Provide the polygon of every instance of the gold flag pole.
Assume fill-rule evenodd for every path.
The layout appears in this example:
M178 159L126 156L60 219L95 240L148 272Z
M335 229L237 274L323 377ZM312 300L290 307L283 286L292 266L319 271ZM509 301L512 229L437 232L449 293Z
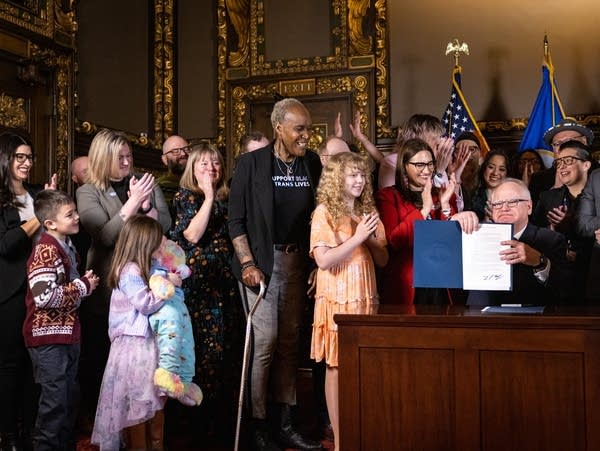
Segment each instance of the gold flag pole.
M463 42L459 44L459 40L456 37L454 40L448 43L446 48L445 55L453 54L455 61L455 67L459 67L459 60L461 53L469 55L469 49L467 43Z

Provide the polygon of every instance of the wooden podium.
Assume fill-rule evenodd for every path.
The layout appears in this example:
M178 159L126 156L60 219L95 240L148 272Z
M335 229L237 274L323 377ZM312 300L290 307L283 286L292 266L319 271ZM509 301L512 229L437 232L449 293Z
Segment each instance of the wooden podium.
M459 307L430 307L380 306L378 313L370 315L336 315L339 332L340 441L342 450L384 451L391 450L439 451L444 450L552 451L600 450L600 309L562 309L547 307L543 314L532 315L484 314L478 309Z

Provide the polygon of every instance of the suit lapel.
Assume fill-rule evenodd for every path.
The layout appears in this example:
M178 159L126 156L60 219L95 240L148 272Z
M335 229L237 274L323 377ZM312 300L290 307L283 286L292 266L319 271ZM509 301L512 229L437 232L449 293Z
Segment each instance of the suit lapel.
M261 152L256 151L256 172L254 182L255 188L257 193L258 205L263 216L264 220L268 227L269 237L274 237L274 231L273 193L272 170L272 144L265 149L269 149Z

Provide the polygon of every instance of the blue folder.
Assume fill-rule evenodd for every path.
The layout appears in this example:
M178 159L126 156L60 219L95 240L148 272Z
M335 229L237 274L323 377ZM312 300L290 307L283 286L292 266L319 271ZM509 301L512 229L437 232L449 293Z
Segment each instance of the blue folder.
M414 286L432 288L462 288L463 284L462 261L462 231L458 222L452 221L420 220L414 222Z

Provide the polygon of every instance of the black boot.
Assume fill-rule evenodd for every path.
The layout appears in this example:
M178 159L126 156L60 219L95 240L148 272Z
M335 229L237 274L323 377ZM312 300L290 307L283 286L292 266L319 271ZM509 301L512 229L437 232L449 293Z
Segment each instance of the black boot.
M253 419L252 424L252 439L255 451L282 451L275 443L272 439L269 430L266 420L260 419Z
M280 420L279 439L282 445L287 448L294 448L302 450L322 450L322 446L320 442L311 439L303 436L295 428L292 417L292 409L290 405L286 404L281 404L280 415Z

